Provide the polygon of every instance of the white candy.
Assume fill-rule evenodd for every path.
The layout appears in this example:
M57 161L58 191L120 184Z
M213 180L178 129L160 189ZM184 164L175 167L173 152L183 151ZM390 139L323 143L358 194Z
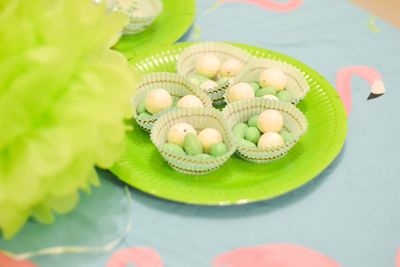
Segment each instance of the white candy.
M268 133L264 133L260 138L258 142L258 147L261 148L271 148L280 146L284 144L284 141L280 134L279 134L275 132L266 132Z
M189 108L200 107L204 107L204 106L201 100L197 97L193 95L187 95L183 97L177 102L177 107L182 108Z
M213 128L205 128L199 133L198 137L202 145L205 152L208 153L210 152L211 148L211 146L215 144L222 143L222 137L219 131Z
M219 58L213 55L203 55L198 58L196 62L195 67L196 73L205 76L209 78L214 78L218 73L220 69L221 64Z
M234 59L231 59L227 60L221 65L219 73L221 77L231 77L235 76L242 70L243 66L243 64L238 60Z
M217 86L219 85L214 81L212 80L208 80L204 81L204 82L200 84L200 88L207 91L212 89Z
M230 87L228 90L227 99L228 97L229 102L233 102L246 99L253 98L255 97L255 94L253 89L252 86L247 83L241 82Z
M279 98L274 95L268 94L270 95L264 95L263 98L271 100L279 100Z
M287 77L284 72L279 69L274 68L270 68L265 70L261 72L260 77L259 84L260 82L261 87L272 87L276 89L278 91L282 90L286 88L288 82Z
M151 91L148 93L145 99L145 107L147 111L153 114L159 113L160 112L172 106L173 102L172 98L168 91L164 89L159 88Z
M258 118L257 125L260 131L264 133L267 132L278 132L282 129L283 123L283 118L280 112L275 110L266 110L260 114Z
M167 136L168 143L172 143L181 146L183 146L185 136L189 133L193 133L196 134L196 131L192 125L185 123L178 123L174 125L173 125L170 129Z

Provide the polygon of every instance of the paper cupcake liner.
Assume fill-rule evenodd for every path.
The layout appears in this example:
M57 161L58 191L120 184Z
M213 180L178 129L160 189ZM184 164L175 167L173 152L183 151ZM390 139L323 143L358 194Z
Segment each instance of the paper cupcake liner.
M138 117L137 110L137 106L144 101L147 94L151 91L158 88L162 88L166 90L173 96L181 97L189 94L197 96L203 103L205 107L212 107L212 103L208 96L203 92L195 87L183 77L175 73L161 72L159 73L154 73L146 75L143 77L137 88L137 91L134 97L132 102L133 106L133 115L139 126L148 132L150 132L152 127L154 123L165 111L145 118Z
M121 6L118 0L108 0L108 3L112 11L120 11L124 13L128 16L129 20L129 24L123 29L123 34L134 34L140 32L144 30L159 16L162 11L163 5L161 0L130 0L131 4L127 6Z
M198 57L205 55L211 54L219 58L221 62L234 58L242 62L245 66L255 59L251 55L244 50L235 46L224 43L216 42L200 42L202 43L195 44L188 47L182 51L177 60L177 72L181 75L186 77L187 76L195 73L195 63ZM209 90L205 91L215 103L224 103L224 96L225 90L229 87L230 83L228 81Z
M305 78L303 73L297 68L292 65L282 62L270 59L256 59L246 66L240 74L236 77L232 83L232 85L241 82L258 82L260 74L263 70L270 68L277 68L283 71L286 75L288 79L288 84L286 88L292 95L292 103L296 104L302 100L309 91L309 86Z
M245 100L232 103L226 106L223 111L223 115L229 120L230 132L236 124L247 121L251 116L259 114L268 109L280 111L284 119L283 128L290 132L293 138L289 143L275 148L261 149L257 148L253 149L239 145L239 141L235 136L235 140L238 145L237 154L244 159L251 162L260 163L266 163L280 158L286 154L306 132L308 124L306 119L302 112L290 103L279 101L259 98Z
M176 170L183 173L193 175L202 175L215 170L222 166L236 150L236 143L233 135L226 120L219 111L213 108L194 108L190 109L187 108L183 109L177 109L166 112L157 120L151 132L151 139L153 143L158 149L162 156L171 167ZM220 132L223 138L223 142L227 145L228 150L224 155L208 160L199 160L191 156L186 155L184 156L174 154L164 150L163 146L167 141L167 135L170 128L177 123L189 123L195 128L197 132L205 128L214 128Z

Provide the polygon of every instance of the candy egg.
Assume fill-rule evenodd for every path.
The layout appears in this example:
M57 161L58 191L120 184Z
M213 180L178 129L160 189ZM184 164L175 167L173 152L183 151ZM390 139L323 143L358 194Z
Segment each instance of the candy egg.
M185 123L178 123L174 125L170 128L170 129L167 136L168 143L177 144L175 145L183 146L185 137L188 133L192 133L196 134L196 130L194 129L192 125Z
M204 106L201 100L197 97L193 95L187 95L183 97L177 102L177 107L182 108L189 108L200 107L204 107Z
M259 115L255 115L251 117L250 117L247 123L249 127L257 127L258 119Z
M220 69L221 64L219 58L213 55L203 55L198 58L196 62L195 67L196 73L205 76L209 78L214 78L218 73Z
M188 76L188 78L186 79L190 80L188 81L196 85L197 86L198 86L205 81L209 79L208 78L201 75L195 74Z
M271 94L267 95L264 95L263 98L271 100L279 100L279 98L274 95L269 95Z
M237 75L242 69L244 65L243 64L243 63L236 59L227 59L221 66L219 72L220 76L225 77L232 77Z
M240 123L234 126L236 127L233 128L233 132L236 137L239 138L244 138L246 131L248 127L245 123Z
M259 130L264 133L267 132L278 132L282 129L283 123L283 118L280 112L275 110L266 110L260 114L258 120L257 125Z
M278 133L274 132L266 132L268 133L264 133L260 138L258 142L258 147L261 148L270 148L277 147L285 144L283 139Z
M279 91L279 90L283 90L286 86L288 81L286 76L284 72L279 69L274 68L270 68L261 72L259 82L262 87L272 87Z
M179 146L175 144L170 143L166 143L163 145L163 149L168 152L172 154L174 154L182 156L186 155L183 149Z
M218 83L212 80L207 80L205 81L200 84L200 88L203 90L207 91L212 89L218 86Z
M258 82L251 82L250 84L253 88L254 92L256 92L261 88Z
M219 131L213 128L205 128L199 133L198 137L203 147L203 150L207 153L209 153L212 145L220 143L222 143L222 137Z
M245 133L245 139L254 143L257 143L261 135L259 130L255 127L248 127Z
M195 133L187 133L184 139L184 143L183 145L184 149L188 155L197 155L202 153L203 151L202 145L197 136Z
M148 93L145 99L145 106L146 110L152 114L155 114L160 112L172 106L172 98L168 91L164 89L159 88L151 91Z
M245 147L252 149L256 149L257 148L256 144L245 139L241 139L240 142L240 146Z
M138 114L145 112L146 112L146 110L144 102L140 102L137 107L136 110Z
M227 146L223 143L219 143L211 146L210 154L215 157L221 156L221 155L225 154L228 150Z
M265 87L267 88L262 88L256 92L256 96L259 97L261 97L265 95L274 95L276 94L276 90L274 88L270 87Z
M211 155L203 153L201 154L199 154L194 157L199 160L206 161L212 160L214 159Z
M282 91L279 91L277 95L279 99L283 101L290 102L292 99L292 97L289 91L285 90L280 90Z
M254 91L251 85L247 84L249 83L240 82L232 86L228 89L227 97L229 101L229 102L233 102L246 99L253 98L255 95Z

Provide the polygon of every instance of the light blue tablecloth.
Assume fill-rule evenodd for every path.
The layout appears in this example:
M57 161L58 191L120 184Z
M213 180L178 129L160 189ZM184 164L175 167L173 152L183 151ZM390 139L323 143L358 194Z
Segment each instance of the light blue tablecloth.
M375 67L382 75L388 92L376 100L366 101L369 91L369 85L361 79L353 79L353 109L349 119L349 133L344 149L331 166L312 182L300 189L277 199L244 206L226 207L202 207L179 204L157 199L131 188L133 200L131 209L133 221L132 229L127 238L118 248L140 246L152 247L162 256L166 267L199 267L210 266L211 261L216 255L234 248L274 243L290 243L304 245L331 257L344 266L359 267L394 266L395 253L400 244L400 106L400 31L377 18L378 32L374 32L367 26L370 15L347 1L315 0L306 0L303 6L290 13L283 14L261 9L255 6L237 3L227 3L210 13L205 12L215 2L210 0L198 0L196 26L202 30L200 40L215 40L245 43L285 53L302 61L314 68L334 84L336 72L343 67L361 65ZM31 222L10 242L0 241L0 248L16 252L22 252L57 245L98 245L108 242L125 229L127 217L126 207L127 201L122 184L108 171L100 171L102 186L94 190L91 196L83 195L78 208L70 214L58 217L55 224L46 226ZM36 257L32 260L42 267L104 266L111 254L92 254ZM183 37L182 41L192 40L193 30Z

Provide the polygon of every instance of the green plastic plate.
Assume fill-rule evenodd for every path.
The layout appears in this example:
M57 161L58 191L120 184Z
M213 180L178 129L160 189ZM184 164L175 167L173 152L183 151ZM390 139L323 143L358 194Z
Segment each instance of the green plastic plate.
M268 50L245 45L237 45L259 58L270 58L290 63L303 71L311 89L303 101L297 105L304 113L309 123L308 131L287 155L281 159L271 163L262 165L249 163L235 156L219 169L214 172L204 176L193 177L176 172L167 165L151 142L148 135L137 126L135 122L131 122L133 130L129 131L126 136L127 148L123 156L116 162L111 171L123 181L140 190L161 198L179 202L203 205L222 205L241 204L274 198L300 187L313 179L320 173L336 158L344 143L347 132L347 116L340 98L330 83L314 70L302 63L288 56ZM145 57L140 57L131 62L133 69L137 72L143 74L161 71L175 72L176 57L186 47L191 43L181 43L154 52L153 56Z
M153 23L145 30L137 34L122 36L118 43L113 47L117 50L121 52L129 59L130 59L146 51L147 52L153 49L167 46L175 42L184 35L186 31L190 28L195 16L195 11L196 7L195 0L162 0L163 4L163 8L162 12Z

